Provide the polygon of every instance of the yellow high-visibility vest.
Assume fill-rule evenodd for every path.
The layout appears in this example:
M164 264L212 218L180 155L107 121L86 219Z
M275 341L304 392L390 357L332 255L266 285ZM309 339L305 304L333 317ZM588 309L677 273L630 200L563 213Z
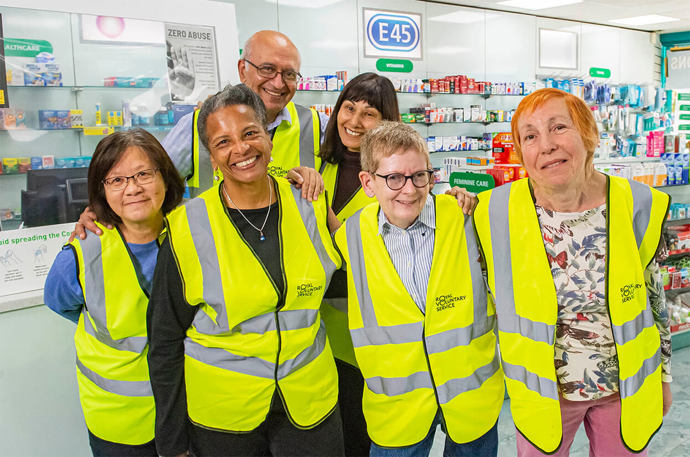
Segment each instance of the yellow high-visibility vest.
M517 428L531 443L546 453L554 453L562 442L562 427L554 355L555 330L558 312L557 296L549 263L545 253L541 230L527 178L480 194L474 217L477 231L487 264L489 287L493 294L497 309L499 341L513 418ZM658 246L669 203L668 195L640 183L616 177L608 177L607 215L606 296L619 365L619 388L621 400L621 435L626 446L634 452L642 451L662 424L662 395L660 351L660 338L647 297L644 270L653 259Z
M289 102L286 107L290 116L290 121L284 120L276 129L272 138L273 146L271 155L272 159L268 168L269 174L276 177L284 177L291 168L302 166L319 169L321 161L318 155L320 150L320 119L318 113L313 109ZM192 172L186 181L189 187L200 187L200 157L202 153L209 154L199 140L197 122L199 110L195 110L193 121L192 152ZM212 183L204 183L204 187L210 187Z
M416 305L397 273L378 230L379 205L375 202L349 218L336 234L336 242L347 263L349 326L357 360L365 380L363 410L371 440L380 446L397 447L413 445L425 438L440 407L449 437L456 443L467 443L484 435L495 425L504 400L504 385L495 336L495 312L486 292L471 217L466 219L453 196L435 196L436 224L433 256L424 314Z
M322 313L326 325L328 337L335 357L352 365L357 366L354 350L348 329L347 306L344 299L327 298L324 302ZM347 203L336 215L341 223L357 211L377 200L372 197L368 197L361 186ZM338 177L338 165L324 162L320 170L324 183L325 191L331 207L333 206Z
M328 231L325 198L310 204L285 179L276 179L280 216L280 258L283 266L285 289L279 290L252 249L235 226L223 203L220 186L215 186L169 214L166 221L170 241L183 282L186 302L199 308L185 340L185 373L188 413L191 420L201 426L230 431L252 431L266 419L275 388L279 393L292 424L301 428L312 428L321 422L336 406L338 392L335 365L318 308L333 272L340 267L341 261Z
M80 399L87 427L95 435L104 440L131 445L141 445L154 439L155 406L149 378L147 359L148 346L147 342L146 315L149 298L141 286L126 243L117 229L108 229L99 224L103 236L90 235L84 240L75 239L71 244L76 254L78 269L78 277L86 302L82 310L75 334L77 377Z

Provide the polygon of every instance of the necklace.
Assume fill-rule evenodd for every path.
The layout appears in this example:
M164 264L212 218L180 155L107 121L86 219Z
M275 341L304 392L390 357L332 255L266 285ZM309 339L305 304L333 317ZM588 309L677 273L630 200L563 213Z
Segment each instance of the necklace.
M271 207L272 192L272 188L270 178L267 177L268 180L269 194L268 210L265 218L261 228L256 227L242 212L239 208L230 197L226 191L223 184L221 185L223 192L226 197L248 224L257 231L259 232L259 241L265 241L265 236L263 232L269 216Z

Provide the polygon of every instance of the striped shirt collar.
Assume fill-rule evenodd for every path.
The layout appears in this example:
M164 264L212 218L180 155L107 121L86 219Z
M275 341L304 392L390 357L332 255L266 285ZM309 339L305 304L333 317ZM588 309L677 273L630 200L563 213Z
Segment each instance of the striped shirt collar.
M434 201L432 196L428 195L425 203L419 216L406 230L410 230L416 228L420 225L424 225L431 229L435 229L435 214ZM404 230L389 222L383 211L379 211L379 219L378 217L379 227L378 234L381 235L387 233L392 229Z
M288 122L289 125L291 125L291 119L290 114L286 106L277 115L275 120L267 125L267 129L269 132L277 127L284 121Z

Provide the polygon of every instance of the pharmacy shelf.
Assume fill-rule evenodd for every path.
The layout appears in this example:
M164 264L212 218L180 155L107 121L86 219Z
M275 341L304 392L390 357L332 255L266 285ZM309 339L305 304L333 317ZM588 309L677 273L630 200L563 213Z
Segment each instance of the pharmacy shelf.
M478 152L483 152L492 151L491 147L487 149L486 148L482 148L480 149L460 150L443 150L429 151L430 154L439 153L447 153L449 152L454 153L463 152L461 153Z
M677 258L685 256L690 255L690 249L682 249L678 250L669 250L668 253L668 258Z
M666 289L664 293L668 296L673 296L688 292L690 292L690 287L682 287L684 288L670 289Z
M676 350L685 347L690 346L690 326L687 324L683 324L680 330L671 333L672 350Z
M434 92L413 92L395 91L399 95L408 95L441 96L453 96L476 97L488 98L495 97L523 97L526 95L520 94L493 94L495 93L485 94L456 93ZM340 90L326 90L304 89L295 91L298 93L340 93Z
M657 186L653 186L657 189L663 190L665 189L678 188L683 187L689 185L687 184L678 184L676 185L669 185Z
M657 157L619 157L615 158L611 158L603 159L595 158L593 161L594 164L612 164L643 163L657 163L661 161L661 159Z
M684 218L682 219L668 219L665 221L666 225L679 225L690 224L690 218Z
M423 125L427 126L438 125L444 125L448 124L452 125L465 124L480 124L485 125L510 123L510 121L470 121L468 122L404 122L405 124L410 125Z
M70 90L76 92L83 90L97 89L98 90L102 89L111 90L149 90L160 86L143 87L129 86L125 87L119 86L87 85L74 85L52 86L36 86L8 85L8 90L20 89L43 90L61 89L66 90Z
M83 128L50 129L49 129L18 128L20 129L0 129L0 133L31 132L51 133L58 132L72 132L83 133ZM174 126L170 125L158 126L144 125L140 125L128 127L120 126L114 126L100 125L98 126L87 126L90 127L96 127L100 128L113 127L115 131L126 130L130 130L136 128L141 128L148 131L170 131Z

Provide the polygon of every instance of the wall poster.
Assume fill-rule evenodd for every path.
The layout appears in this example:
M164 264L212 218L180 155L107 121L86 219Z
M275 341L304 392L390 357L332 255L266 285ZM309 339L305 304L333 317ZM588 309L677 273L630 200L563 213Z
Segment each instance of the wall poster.
M195 103L216 92L220 89L215 34L213 27L165 23L165 30L167 62L170 92L173 102L188 103Z
M12 230L0 232L0 296L2 296L43 289L45 280L56 255L67 241L74 227L74 223L64 224L18 230Z

